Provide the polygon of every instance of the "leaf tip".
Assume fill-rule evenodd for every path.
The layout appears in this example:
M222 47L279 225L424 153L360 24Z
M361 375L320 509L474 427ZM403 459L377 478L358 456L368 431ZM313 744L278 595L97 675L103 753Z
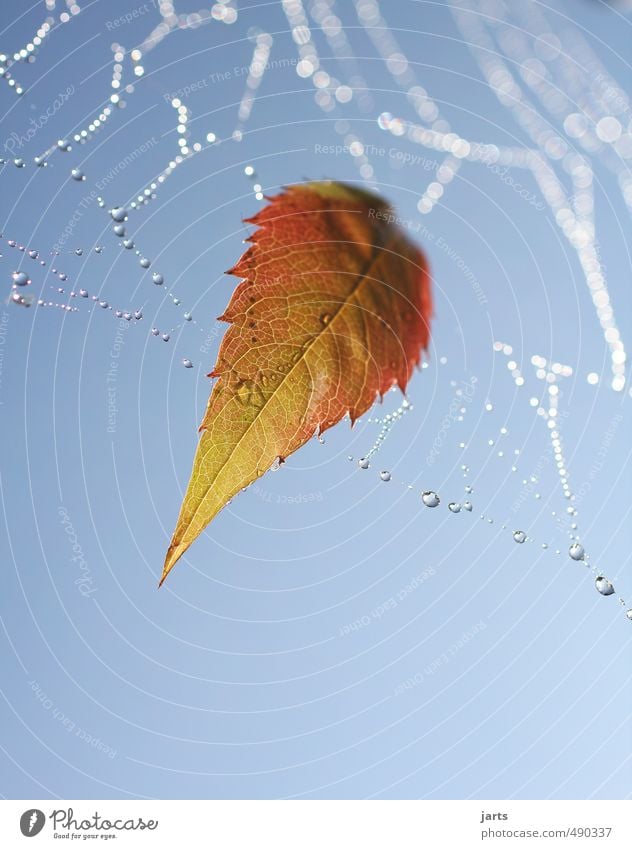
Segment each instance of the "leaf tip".
M183 553L186 547L181 544L176 544L172 543L169 548L165 560L163 570L158 586L160 588L163 584L172 569Z

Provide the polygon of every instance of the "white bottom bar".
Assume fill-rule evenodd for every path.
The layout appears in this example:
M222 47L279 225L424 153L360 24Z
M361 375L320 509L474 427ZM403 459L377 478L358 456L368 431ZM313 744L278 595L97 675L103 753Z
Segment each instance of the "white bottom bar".
M271 847L275 849L336 849L341 846L365 849L427 849L465 849L482 846L499 847L524 846L630 849L632 845L632 804L622 801L176 801L0 801L0 847L40 847L78 845L108 845L121 849L132 846L171 847L178 849L217 847L224 849ZM33 837L33 845L24 841Z

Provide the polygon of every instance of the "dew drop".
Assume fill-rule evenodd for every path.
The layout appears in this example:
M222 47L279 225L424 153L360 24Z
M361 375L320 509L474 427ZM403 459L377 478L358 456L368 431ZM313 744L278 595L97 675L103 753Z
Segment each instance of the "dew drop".
M630 620L632 621L632 609L629 609L626 613L626 617Z
M158 328L154 327L152 327L151 331L152 335L156 336L160 335L160 332Z
M189 322L192 321L192 314L189 312L185 312L183 316L185 320Z
M81 169L73 168L71 171L71 175L72 179L76 181L81 182L87 180Z
M144 317L143 316L142 310L136 310L134 313L134 317L136 320L140 320Z
M13 160L15 167L19 168L23 168L25 167L25 163L23 159L21 158L17 158Z
M598 576L595 581L595 586L598 592L603 595L608 596L614 594L615 590L611 582L606 578L602 576Z
M60 151L65 152L69 152L71 149L71 145L67 139L59 139L57 142L57 147Z
M148 268L151 264L151 260L147 259L146 255L145 257L141 257L140 263L142 268Z
M584 559L585 552L584 548L581 544L577 543L573 543L569 548L569 555L572 559L576 561L580 561Z
M277 456L274 461L271 467L270 466L270 471L274 472L279 470L284 462L284 460L279 456Z
M370 467L370 462L368 458L361 458L358 460L358 464L359 468L366 470Z
M125 235L126 229L123 223L118 223L113 226L113 230L116 236L122 237Z
M526 538L526 533L521 530L515 530L513 534L514 541L519 544L525 543Z
M391 480L391 473L385 470L380 472L380 477L382 481L387 482Z
M15 271L12 275L13 282L19 286L26 286L30 282L27 274L23 271Z
M463 509L464 509L469 512L472 512L473 507L471 502L467 501L466 500L463 504Z
M167 333L163 333L162 336L163 341L168 342L170 338L170 335Z
M466 485L464 489L466 493L471 494L473 491L473 489L471 485Z
M134 244L133 240L129 239L125 239L122 243L124 248L130 250L134 248Z
M179 298L173 298L173 304L177 306L180 305L181 302Z
M83 288L82 287L79 291L79 295L84 298L88 298L89 296L89 294L87 290Z
M440 502L439 496L433 491L424 491L421 496L423 504L427 507L434 508L438 506Z
M191 360L187 358L182 358L182 363L185 368L193 368L193 364Z
M125 221L127 217L127 210L123 207L116 207L110 210L110 215L113 221L120 223Z
M327 312L325 312L320 315L320 320L322 325L325 326L330 322L331 318L331 314Z
M159 273L158 272L154 272L152 276L153 283L157 285L163 285L164 281L164 277Z
M99 306L104 309L107 309L109 305L107 302L107 301L104 300L99 302Z
M448 506L450 512L455 513L455 514L460 512L461 510L461 506L460 504L455 502L451 502Z

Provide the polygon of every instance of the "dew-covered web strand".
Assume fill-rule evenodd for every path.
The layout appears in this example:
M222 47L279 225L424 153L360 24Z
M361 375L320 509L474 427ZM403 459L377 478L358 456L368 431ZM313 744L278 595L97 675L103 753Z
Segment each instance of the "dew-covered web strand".
M539 34L524 33L534 40L533 49L536 56L521 77L544 103L543 91L558 97L546 97L546 103L553 104L552 119L562 126L556 132L525 94L511 68L524 66L525 56L521 54L521 39L501 39L498 35L504 20L522 12L515 11L520 4L498 6L493 23L486 17L481 0L455 0L450 9L485 78L501 104L510 111L523 130L531 137L536 149L529 155L528 164L557 223L577 253L611 357L611 389L622 393L626 384L625 372L626 354L607 287L605 270L600 258L590 191L593 180L593 170L590 159L572 149L572 143L580 143L586 154L599 157L617 176L626 203L632 209L632 180L629 167L624 161L632 159L632 132L624 133L621 123L613 112L612 97L605 98L602 93L620 90L576 29L569 26L564 39L570 45L564 53L560 40L552 31L541 8L532 14L529 26L539 28ZM559 169L571 176L574 190L587 191L572 202L558 174ZM585 112L580 112L573 98L583 90L590 103L584 104ZM626 109L624 99L615 108ZM563 69L561 76L554 70L558 65ZM595 85L602 96L594 96ZM508 56L509 62L502 60L503 52Z
M189 123L190 111L178 98L173 98L171 104L177 111L178 153L137 198L125 206L111 207L109 213L113 222L113 230L123 248L135 252L143 269L151 267L151 260L140 252L127 232L126 224L130 210L140 210L156 197L156 191L181 163L210 146L217 140L213 132L206 133L206 144L190 141ZM243 126L249 117L258 84L265 70L272 40L264 31L255 36L256 45L249 71L247 88L250 92L247 115L241 103L239 117ZM73 147L68 139L62 137L44 153L33 160L36 166L45 167L53 153L70 153ZM74 134L74 140L83 144L88 141L111 112L111 107L106 107L103 115L85 130ZM125 56L125 49L120 45L114 44L115 60L112 88L118 89L121 85L122 66L118 64ZM228 23L236 21L236 12L228 5L215 5L210 16ZM137 309L132 312L112 308L108 302L93 296L103 309L112 309L118 318L142 317L142 310ZM144 51L136 47L130 54L136 76L143 76L144 68L139 63ZM165 343L169 341L173 332L183 325L162 329L151 327L151 335L160 337ZM33 300L30 296L14 292L13 302L23 306L30 306ZM82 184L87 178L82 169L75 167L70 170L71 179ZM38 306L57 306L77 312L78 308L39 299ZM154 284L161 287L164 283L164 277L160 272L154 271L151 278ZM253 189L256 200L263 200L262 185L253 181ZM183 321L197 325L190 311L184 310ZM160 12L170 16L171 4L162 3ZM256 178L253 166L246 166L244 172L246 176ZM181 300L170 292L167 295L175 306L180 306ZM111 96L111 104L123 105L117 92ZM192 368L194 363L187 357L182 357L182 363L185 368ZM26 162L21 157L12 163L19 168L25 168ZM103 197L97 197L97 203L100 208L108 208ZM151 38L144 48L151 49L157 42ZM235 140L241 140L241 134L232 134ZM86 297L86 290L81 290L80 297ZM76 297L77 292L71 292L71 297ZM133 87L125 89L133 93ZM200 327L201 334L207 332ZM3 159L0 164L6 164Z
M353 89L349 85L341 84L339 80L324 71L319 54L313 39L306 10L302 0L280 0L289 25L293 41L295 42L299 60L296 66L296 73L302 79L310 80L316 90L314 97L315 102L322 111L333 118L338 118L342 110L353 98ZM371 186L376 186L374 169L366 152L367 147L358 132L352 132L348 121L344 119L333 121L334 131L343 138L344 144L361 178Z
M52 13L56 11L57 4L56 0L45 0L45 7L48 14L33 36L23 47L15 49L13 53L0 53L0 77L16 95L21 96L25 91L25 86L19 83L12 73L13 66L20 63L30 64L36 61L37 56L55 30L62 25L70 22L81 10L79 5L73 0L66 0L66 10L60 13L56 19Z
M538 404L537 415L545 418L547 429L551 442L564 500L568 502L567 515L574 520L578 512L573 504L574 498L572 491L559 428L559 389L557 382L560 377L570 377L573 369L560 363L549 361L538 355L533 355L532 360L538 378L546 381L549 406L548 410ZM381 425L379 434L368 451L356 461L352 455L348 455L348 460L356 463L358 469L364 472L372 469L372 460L380 450L396 424L413 407L407 399L392 413L388 413L381 417L368 417L367 422ZM566 551L570 560L584 565L593 573L595 589L603 596L616 595L612 581L592 561L577 533L577 523L573 521L568 535L571 541ZM467 482L464 486L464 498L446 501L448 512L454 515L473 512L474 505L471 499L473 487ZM435 509L443 503L442 495L434 489L424 489L417 494L424 508ZM501 530L509 533L513 542L520 545L537 541L521 528L510 529L507 524L501 524ZM390 470L382 469L377 473L383 483L399 482L407 491L414 493L416 488L410 483L395 476ZM516 362L510 359L507 365L517 387L525 386L526 380ZM496 342L493 349L510 358L513 348L506 343ZM622 596L618 596L619 604L624 607L627 619L632 621L632 610ZM482 512L480 519L491 525L497 524L494 517ZM465 478L470 476L470 467L463 462L461 469ZM549 542L541 542L541 550L552 550ZM491 412L494 405L488 401L484 404L486 411ZM492 449L496 443L494 439L488 439L488 445ZM502 436L507 435L508 431L504 426L499 430ZM457 446L462 450L466 448L466 443L460 442ZM500 458L505 457L505 451L497 451ZM563 552L557 547L554 554L559 555ZM528 406L534 407L532 397ZM537 483L537 478L532 477L532 482ZM514 463L512 471L518 470ZM534 498L539 499L540 495L536 493ZM517 449L514 456L520 453Z
M105 211L109 218L112 232L119 240L120 247L136 256L142 269L147 270L152 266L152 261L138 249L134 240L127 231L127 226L130 210L140 210L156 197L155 190L172 173L175 166L201 150L211 146L215 139L214 133L207 133L207 145L193 143L190 149L180 145L187 157L180 156L168 166L144 192L126 206L109 207L102 195L97 197L97 206ZM169 323L167 328L152 327L149 333L165 342L169 342L174 332L188 324L197 327L200 333L208 336L208 330L197 323L191 310L182 306L181 298L168 291L164 294L174 306L181 308L181 322L175 325ZM84 287L70 292L69 298L92 298L102 309L111 311L117 318L139 321L143 317L142 308L122 309L113 306L102 297L90 294ZM12 302L24 306L30 306L35 298L15 291L23 285L30 285L32 280L23 272L17 270L14 274ZM254 196L257 201L262 201L264 197L261 184L257 182L257 175L252 165L245 165L243 175L249 179ZM175 98L171 103L178 111L179 130L185 130L190 111ZM69 312L78 312L79 308L73 305L54 302L41 298L37 302L37 306L54 306ZM78 183L86 182L86 174L80 168L72 168L70 172L71 180ZM72 145L66 139L60 139L54 147L58 152L66 154L72 152ZM158 287L162 287L166 280L160 271L151 271L151 281ZM193 369L193 361L185 355L181 360L185 369ZM7 244L24 252L24 247L11 239ZM79 248L68 252L78 256L83 255L84 249ZM101 244L94 247L95 253L102 255L104 248ZM29 250L27 255L39 258L39 251ZM57 275L63 282L68 279L66 273ZM64 294L65 290L58 287L57 294ZM45 166L48 160L44 160L38 164Z
M110 83L111 92L105 102L95 109L96 114L88 124L74 134L74 140L82 144L90 141L101 128L116 112L126 106L124 95L132 95L135 91L135 81L145 75L144 58L172 33L193 30L215 21L230 25L238 20L238 11L231 0L215 3L211 9L203 8L196 12L178 13L173 0L158 0L154 6L161 19L150 31L141 42L131 49L115 42L112 46L113 55L112 76ZM65 12L60 15L60 22L64 23L82 10L75 2L67 2L69 13ZM54 145L37 158L45 162L47 158L55 149ZM55 0L46 0L47 9L55 9ZM55 22L53 18L48 18L45 26L49 27L46 36ZM0 57L0 71L5 68Z

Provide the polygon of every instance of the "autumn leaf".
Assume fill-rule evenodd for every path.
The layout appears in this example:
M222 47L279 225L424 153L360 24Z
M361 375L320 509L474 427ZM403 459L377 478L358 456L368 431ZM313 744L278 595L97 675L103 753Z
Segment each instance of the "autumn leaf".
M348 414L352 423L396 383L403 392L428 342L431 307L430 280L424 255L399 228L392 209L381 197L335 181L296 185L271 198L269 204L247 222L259 228L248 239L252 244L229 273L241 278L221 320L231 323L221 343L217 363L210 377L217 378L210 396L190 480L163 568L161 584L176 562L232 497L307 442L317 432L321 434Z

